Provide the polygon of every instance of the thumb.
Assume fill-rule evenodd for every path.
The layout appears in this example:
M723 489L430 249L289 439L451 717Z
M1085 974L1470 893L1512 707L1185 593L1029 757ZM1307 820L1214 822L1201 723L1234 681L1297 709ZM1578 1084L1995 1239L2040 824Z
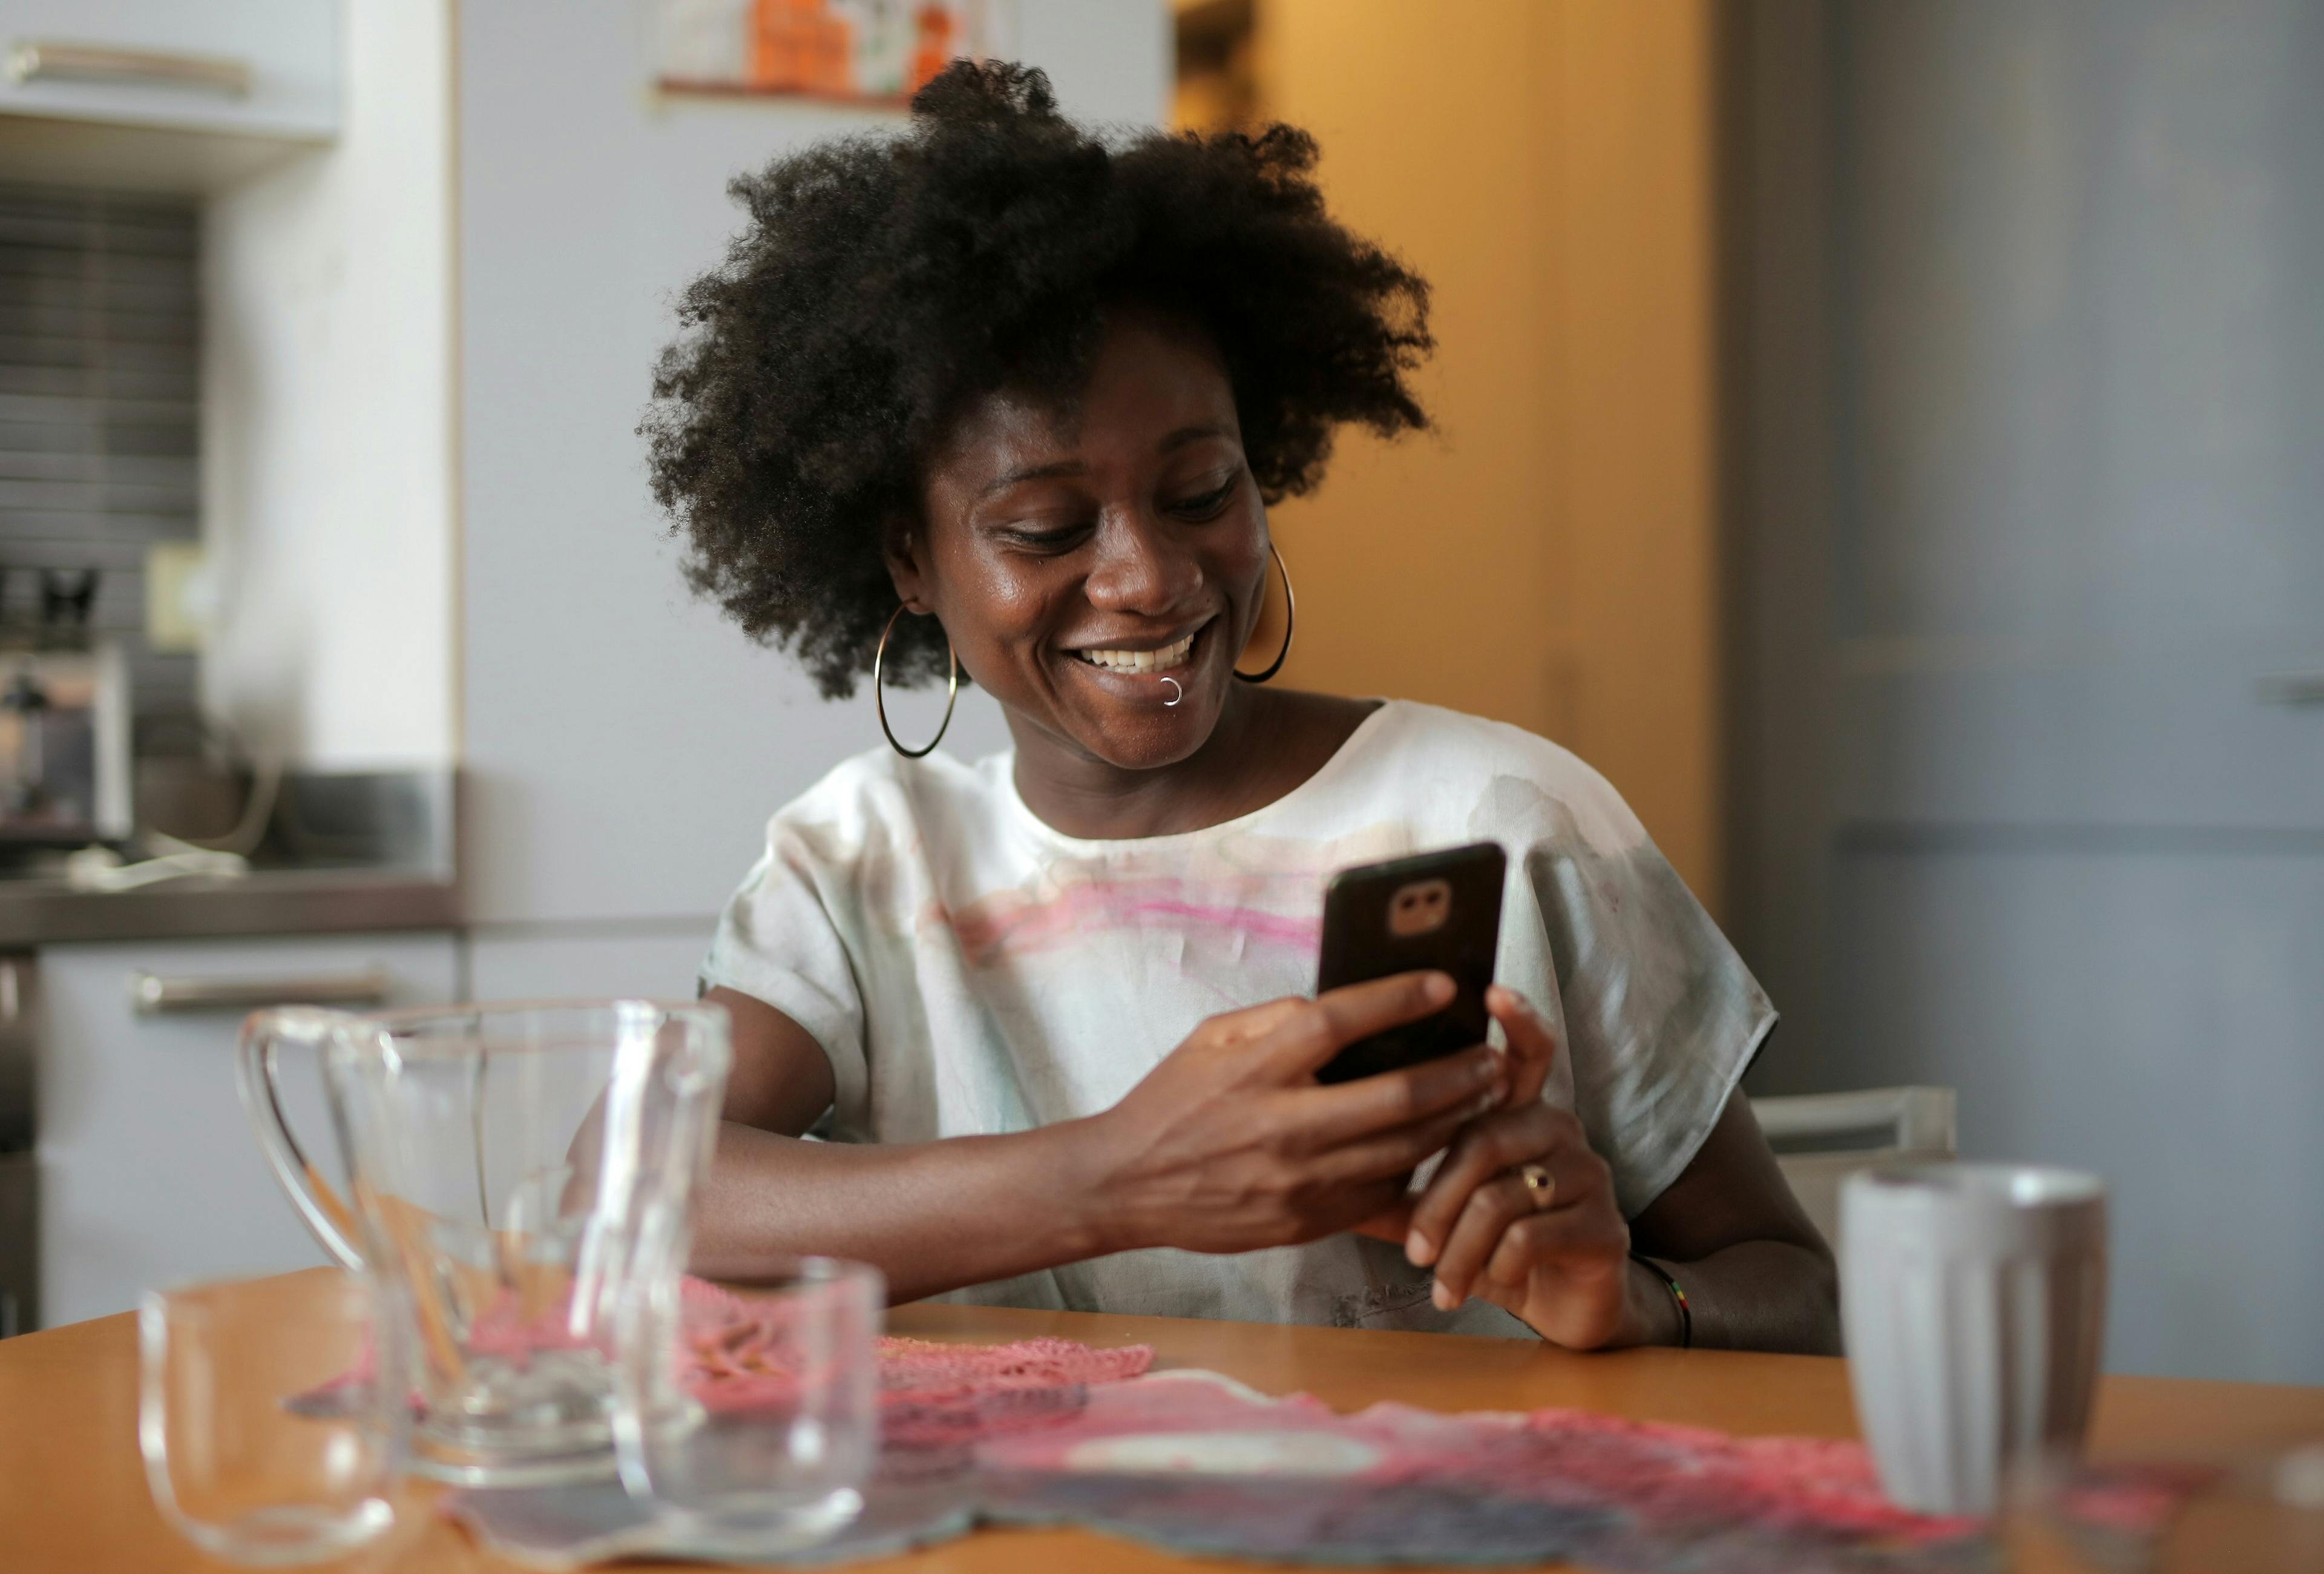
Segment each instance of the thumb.
M1521 994L1498 984L1488 990L1486 1000L1488 1009L1505 1032L1511 1061L1511 1083L1506 1104L1513 1107L1538 1099L1558 1053L1558 1042L1548 1023Z

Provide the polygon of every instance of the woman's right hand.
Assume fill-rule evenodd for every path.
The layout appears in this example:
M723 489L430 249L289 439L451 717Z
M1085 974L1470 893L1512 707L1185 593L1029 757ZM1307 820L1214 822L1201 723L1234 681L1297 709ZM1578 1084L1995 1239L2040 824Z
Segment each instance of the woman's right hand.
M1351 1227L1400 1201L1413 1169L1443 1147L1461 1125L1500 1103L1507 1076L1502 1054L1484 1045L1446 1058L1333 1086L1318 1086L1313 1075L1348 1043L1438 1010L1452 998L1453 983L1442 973L1411 973L1331 991L1314 1000L1286 998L1209 1018L1112 1108L1087 1121L1084 1204L1095 1211L1091 1228L1105 1252L1155 1245L1223 1254L1304 1242Z

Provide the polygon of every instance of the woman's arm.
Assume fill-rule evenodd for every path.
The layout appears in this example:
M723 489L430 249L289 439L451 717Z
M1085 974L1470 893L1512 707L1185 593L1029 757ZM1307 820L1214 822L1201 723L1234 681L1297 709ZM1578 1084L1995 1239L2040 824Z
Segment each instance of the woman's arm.
M1706 1347L1828 1355L1840 1353L1836 1270L1831 1251L1793 1194L1740 1090L1730 1096L1716 1125L1680 1177L1630 1223L1631 1248L1667 1266L1686 1294L1693 1344ZM1634 1262L1632 1278L1646 1278L1646 1325L1654 1343L1676 1343L1681 1319L1665 1285Z
M1376 1234L1402 1230L1412 1262L1436 1266L1439 1304L1453 1305L1472 1293L1505 1307L1552 1340L1580 1349L1680 1341L1683 1319L1662 1279L1629 1256L1634 1250L1666 1265L1687 1295L1692 1342L1699 1346L1828 1354L1840 1351L1836 1280L1831 1252L1794 1198L1743 1097L1733 1096L1680 1178L1627 1225L1615 1204L1610 1171L1571 1113L1539 1102L1538 1091L1556 1047L1544 1021L1515 992L1496 988L1489 1001L1508 1038L1513 1063L1511 1104L1464 1130L1416 1205L1365 1227ZM1541 1207L1517 1171L1539 1164L1554 1182L1547 1207Z
M1394 1201L1411 1170L1502 1095L1503 1059L1481 1046L1463 1055L1339 1087L1316 1087L1311 1073L1346 1043L1439 1008L1452 988L1442 975L1416 974L1333 992L1317 1001L1281 1001L1209 1019L1111 1111L1023 1133L902 1144L822 1143L799 1139L833 1099L833 1074L820 1046L798 1023L761 1001L727 989L710 993L733 1016L734 1052L714 1173L696 1208L694 1272L747 1282L788 1255L820 1252L873 1263L887 1275L892 1299L908 1300L1143 1245L1229 1253L1305 1240L1342 1230Z
M1012 1135L900 1146L864 1146L800 1140L832 1102L836 1088L828 1059L814 1038L790 1017L751 995L716 987L707 996L731 1014L733 1053L713 1171L696 1210L692 1268L715 1278L746 1280L766 1274L782 1256L815 1252L874 1262L887 1273L894 1299L906 1300L989 1278L1004 1278L1091 1255L1097 1244L1078 1208L1055 1203L1085 1194L1074 1173L1086 1157L1076 1134L1064 1125ZM973 1227L1004 1219L1013 1223L1006 1232Z

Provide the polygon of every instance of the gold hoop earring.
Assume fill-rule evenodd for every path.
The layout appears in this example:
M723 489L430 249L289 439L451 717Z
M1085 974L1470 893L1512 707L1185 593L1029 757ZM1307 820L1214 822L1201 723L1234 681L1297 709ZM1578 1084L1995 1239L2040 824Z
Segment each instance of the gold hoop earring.
M1284 587L1286 604L1286 630L1281 648L1273 662L1263 671L1255 674L1234 671L1233 677L1248 683L1257 684L1268 681L1280 671L1291 649L1296 625L1296 600L1286 565L1279 551L1270 540L1269 549Z
M925 745L918 749L908 748L898 741L885 715L882 680L885 649L897 621L908 609L900 604L884 628L875 653L873 681L876 713L882 731L896 754L908 758L922 758L935 750L947 728L956 702L959 671L956 653L946 634L949 671L946 710L936 736Z

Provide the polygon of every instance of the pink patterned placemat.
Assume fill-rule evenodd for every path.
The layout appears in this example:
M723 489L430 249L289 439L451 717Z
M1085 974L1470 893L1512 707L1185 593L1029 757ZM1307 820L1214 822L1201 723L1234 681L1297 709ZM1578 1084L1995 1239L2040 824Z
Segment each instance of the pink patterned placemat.
M1149 1347L1099 1349L1058 1338L973 1346L891 1337L880 1341L882 1461L858 1520L815 1547L740 1556L731 1544L694 1545L611 1483L453 1494L445 1507L495 1551L549 1569L645 1554L772 1566L836 1563L887 1556L991 1525L1072 1525L1191 1553L1320 1564L1462 1563L1514 1567L1566 1560L1635 1574L1982 1574L1999 1567L1997 1546L1976 1522L1907 1514L1886 1501L1865 1449L1852 1440L1747 1437L1566 1409L1447 1414L1388 1403L1344 1416L1308 1394L1273 1398L1213 1372L1153 1371ZM781 1400L801 1380L807 1341L787 1338L793 1303L686 1282L687 1387L715 1414ZM2097 1483L2103 1505L2150 1528L2178 1501L2149 1482Z
M1816 1438L1747 1438L1569 1410L1445 1414L1390 1403L1343 1416L1311 1396L1268 1397L1213 1372L1171 1370L1117 1380L1010 1391L1047 1398L990 1423L971 1406L963 1423L930 1435L889 1430L881 1471L855 1523L816 1547L752 1556L685 1541L610 1484L454 1495L447 1507L496 1551L546 1568L646 1554L770 1565L844 1562L895 1554L991 1525L1074 1525L1191 1553L1320 1564L1462 1563L1517 1567L1564 1560L1635 1574L1980 1574L1995 1567L1994 1547L1972 1523L1909 1514L1885 1502L1859 1444ZM1010 1347L947 1347L937 1393L985 1393L952 1381L964 1351L973 1366L1017 1366ZM1047 1343L1040 1357L1072 1371L1111 1353Z

